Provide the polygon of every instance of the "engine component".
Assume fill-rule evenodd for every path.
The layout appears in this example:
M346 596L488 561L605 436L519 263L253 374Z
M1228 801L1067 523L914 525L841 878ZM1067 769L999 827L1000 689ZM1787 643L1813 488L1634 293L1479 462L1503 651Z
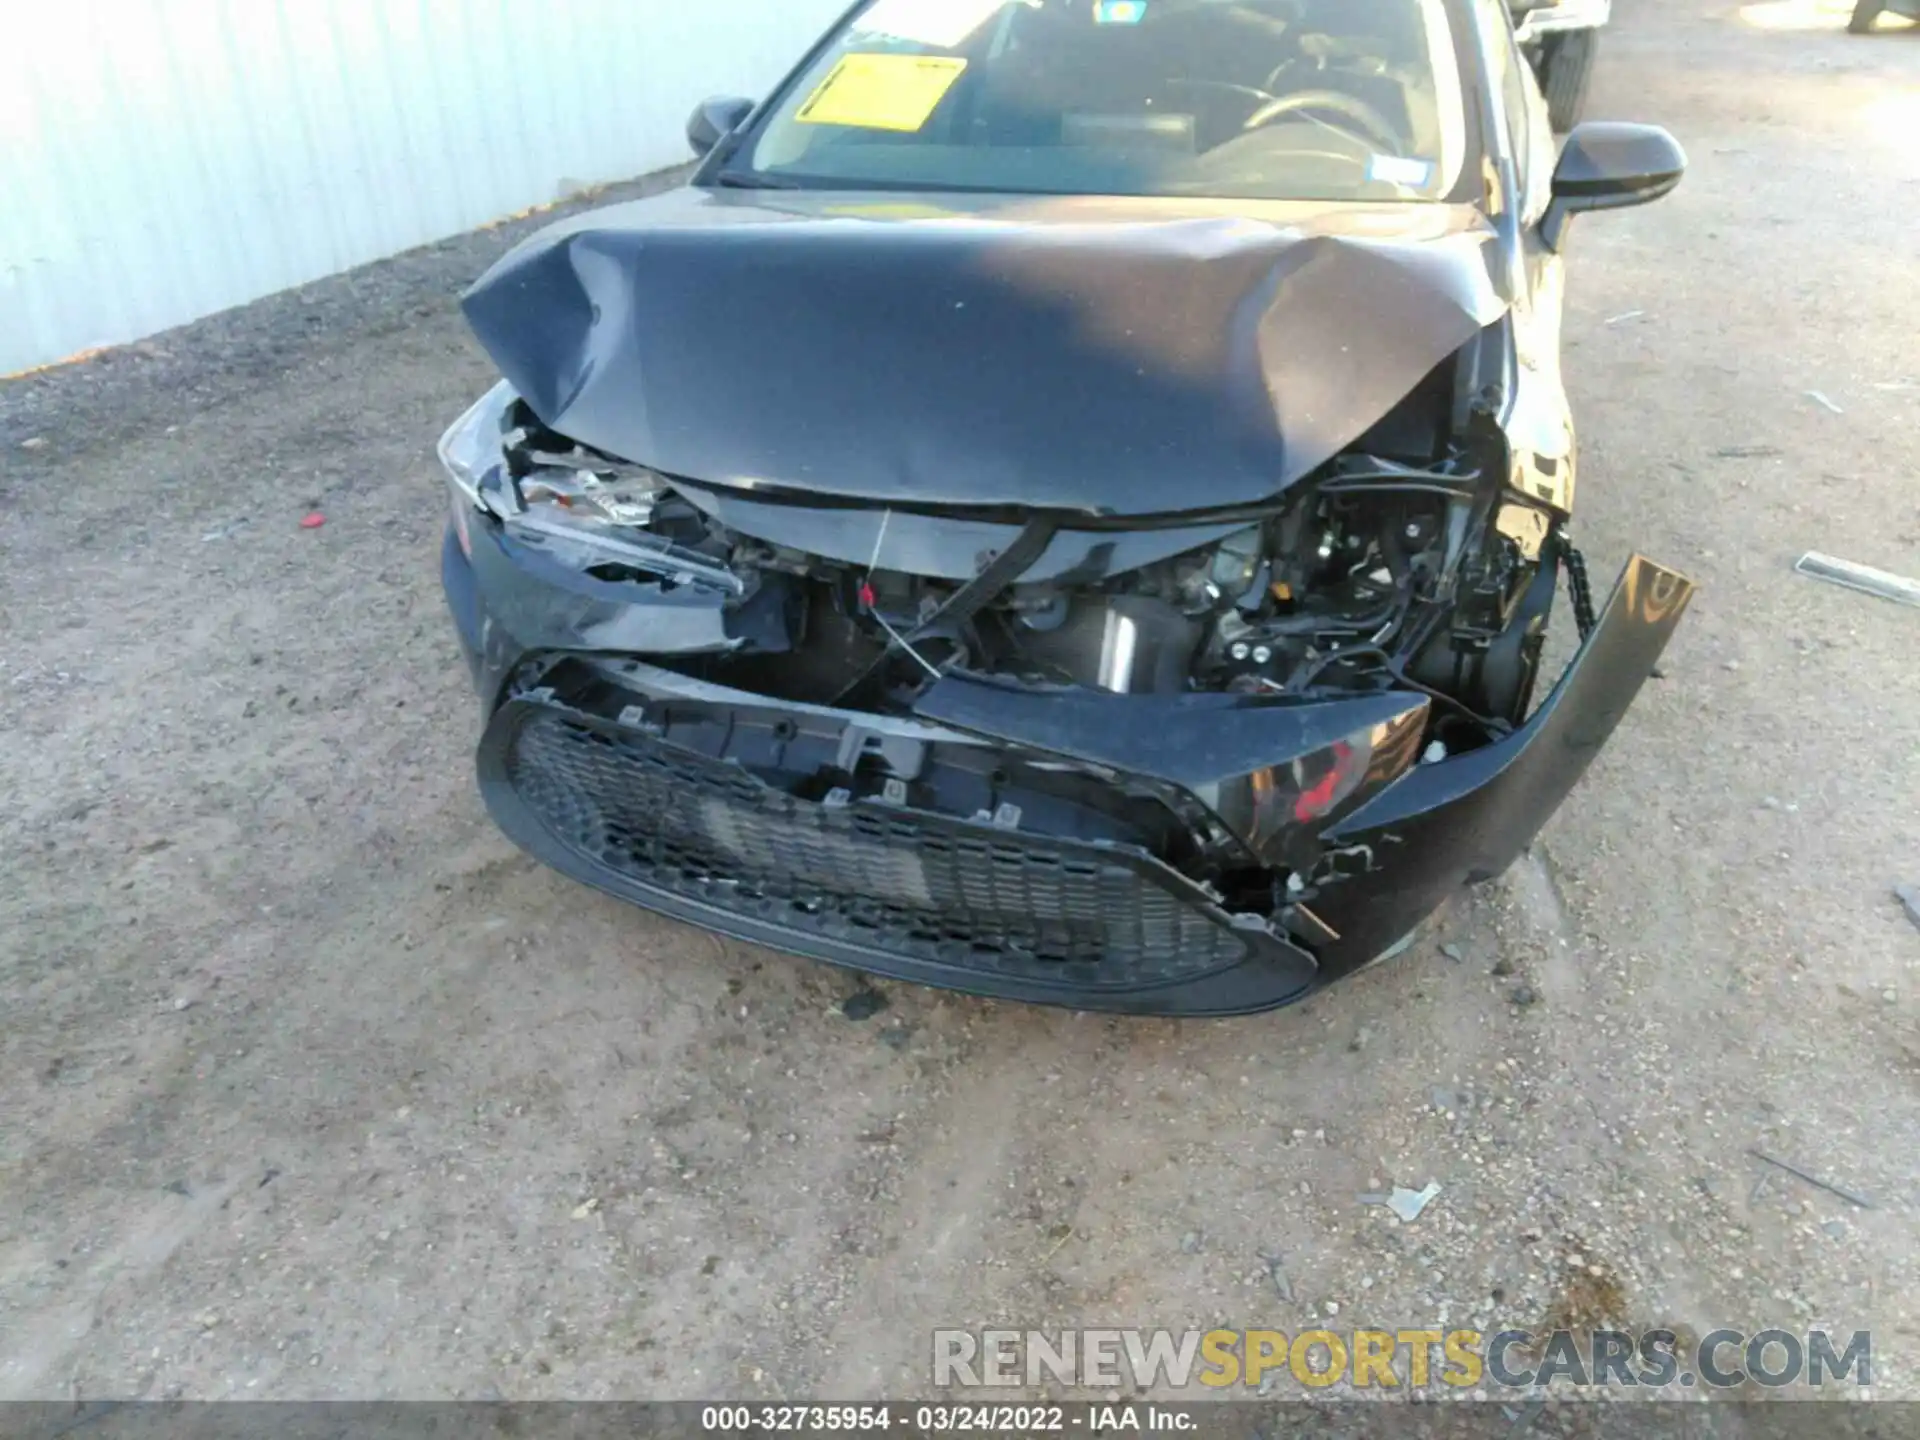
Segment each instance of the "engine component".
M1041 627L1032 627L1027 616L1016 622L1018 652L1039 678L1092 687L1120 694L1171 693L1188 689L1193 654L1200 640L1200 625L1164 600L1142 595L1077 597L1070 602L1065 620L1048 625L1050 612L1040 611Z

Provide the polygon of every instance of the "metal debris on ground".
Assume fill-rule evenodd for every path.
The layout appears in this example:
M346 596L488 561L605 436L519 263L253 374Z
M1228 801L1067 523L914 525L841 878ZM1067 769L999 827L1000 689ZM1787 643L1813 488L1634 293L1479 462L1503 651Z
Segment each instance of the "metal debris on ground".
M1920 606L1920 582L1817 552L1807 552L1793 566L1797 572L1847 588L1908 605Z
M1546 1400L1535 1399L1517 1410L1507 1406L1501 1406L1502 1412L1510 1423L1508 1433L1516 1434L1529 1428L1546 1407Z
M1442 1191L1438 1182L1430 1181L1424 1190L1416 1191L1396 1186L1390 1193L1364 1192L1357 1197L1361 1204L1385 1206L1405 1223L1411 1223L1419 1218L1425 1209Z
M1296 1303L1290 1278L1284 1266L1283 1258L1279 1253L1267 1254L1263 1252L1260 1257L1266 1266L1268 1277L1274 1288L1277 1297L1283 1302L1289 1304Z
M1755 1148L1750 1148L1748 1153L1754 1158L1788 1173L1805 1182L1835 1195L1860 1208L1875 1209L1873 1202L1864 1196L1822 1179L1794 1165Z
M1455 963L1461 963L1465 957L1464 951L1459 945L1449 942L1440 946L1441 954L1447 959Z
M1893 889L1893 895L1901 903L1910 922L1920 929L1920 886L1896 885Z
M1806 396L1834 414L1838 415L1846 413L1841 407L1822 392L1815 390L1806 391Z
M1645 311L1636 309L1612 317L1603 322L1607 325L1611 326L1644 316Z
M1713 452L1717 458L1765 458L1781 456L1782 452L1778 447L1760 444L1758 445L1737 445L1720 447Z
M869 1019L886 1009L890 1002L885 994L871 988L864 988L849 995L840 1007L842 1015L848 1020L857 1022Z

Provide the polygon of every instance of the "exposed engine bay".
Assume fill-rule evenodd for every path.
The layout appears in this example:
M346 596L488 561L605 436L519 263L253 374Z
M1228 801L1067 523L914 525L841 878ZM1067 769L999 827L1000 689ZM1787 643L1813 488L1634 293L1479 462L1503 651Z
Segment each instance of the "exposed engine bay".
M504 447L507 469L495 501L515 535L604 581L724 591L727 644L665 662L696 677L787 700L909 715L918 696L943 675L993 676L1036 687L1083 686L1117 694L1208 692L1310 696L1413 690L1435 701L1430 737L1449 753L1507 734L1525 716L1555 588L1552 515L1510 495L1483 468L1505 458L1497 443L1425 467L1364 452L1345 453L1271 504L1240 507L1226 537L1119 573L1098 574L1096 564L1035 584L1020 575L1058 530L1144 532L1220 516L1062 517L1026 522L1006 552L979 555L979 574L965 583L818 555L727 529L696 502L703 491L557 436L517 401Z

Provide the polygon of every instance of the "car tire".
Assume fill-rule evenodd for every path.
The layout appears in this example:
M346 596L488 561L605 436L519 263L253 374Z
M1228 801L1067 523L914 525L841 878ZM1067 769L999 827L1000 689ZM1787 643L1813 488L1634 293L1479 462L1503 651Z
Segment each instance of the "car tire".
M1885 7L1884 0L1857 0L1848 24L1848 31L1853 34L1865 34L1872 30L1879 15Z
M1566 32L1553 40L1544 58L1543 85L1551 123L1556 133L1568 133L1578 124L1585 107L1598 46L1598 30L1589 29Z

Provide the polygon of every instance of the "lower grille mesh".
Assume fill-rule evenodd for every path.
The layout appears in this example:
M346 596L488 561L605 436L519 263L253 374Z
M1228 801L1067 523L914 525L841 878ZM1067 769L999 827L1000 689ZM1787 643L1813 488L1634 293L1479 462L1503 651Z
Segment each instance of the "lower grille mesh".
M512 789L558 842L643 885L795 931L1001 976L1122 989L1193 977L1242 960L1246 948L1231 930L1125 864L1035 835L989 834L935 817L858 805L833 807L805 802L771 788L737 766L693 754L634 730L610 733L549 711L525 717L505 757Z

